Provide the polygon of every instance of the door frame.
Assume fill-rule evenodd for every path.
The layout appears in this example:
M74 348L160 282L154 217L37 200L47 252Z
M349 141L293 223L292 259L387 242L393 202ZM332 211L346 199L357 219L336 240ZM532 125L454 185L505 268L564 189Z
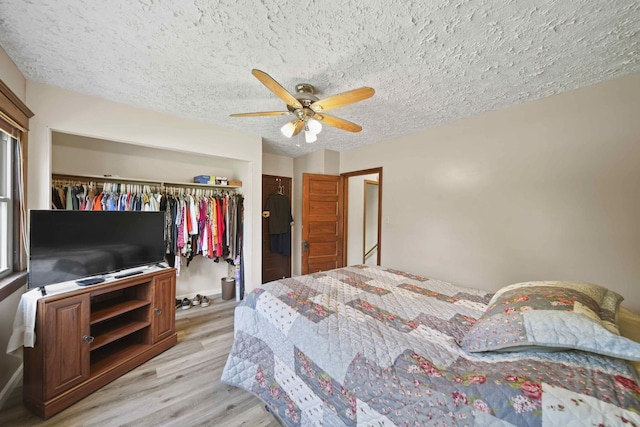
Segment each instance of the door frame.
M348 206L349 194L348 189L350 177L374 174L377 173L379 178L378 195L378 240L377 265L380 265L381 261L382 236L381 232L382 216L382 205L383 173L383 168L381 167L367 169L339 174L343 178L343 260L342 264L346 266L347 262L348 228Z

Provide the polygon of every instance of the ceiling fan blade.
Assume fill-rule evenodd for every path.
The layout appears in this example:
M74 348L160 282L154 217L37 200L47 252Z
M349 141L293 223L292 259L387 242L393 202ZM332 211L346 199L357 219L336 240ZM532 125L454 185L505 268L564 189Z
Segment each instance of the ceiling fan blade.
M262 116L272 116L289 115L292 113L288 111L271 111L269 112L261 112L243 113L239 113L229 115L232 117L241 117Z
M324 114L315 114L312 118L319 120L321 123L347 131L352 132L360 132L362 129L362 127L356 124L343 119L337 117Z
M367 99L373 96L375 92L371 87L363 87L361 88L345 92L322 99L319 100L311 104L310 108L315 112L320 112L344 106Z
M257 69L253 69L252 74L262 83L270 90L280 98L288 105L296 109L302 108L302 104L291 94L285 89L276 81L266 73L262 71Z

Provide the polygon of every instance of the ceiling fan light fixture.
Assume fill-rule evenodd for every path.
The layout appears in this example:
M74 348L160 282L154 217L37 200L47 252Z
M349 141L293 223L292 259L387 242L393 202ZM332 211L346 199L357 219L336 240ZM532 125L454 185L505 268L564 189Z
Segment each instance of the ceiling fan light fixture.
M307 130L306 132L305 130L305 141L308 143L312 143L316 141L317 139L317 135L311 131Z
M285 137L290 138L292 137L295 131L297 119L292 121L288 122L281 128L281 132Z
M302 83L297 85L295 96L282 87L279 83L266 73L253 68L252 74L273 93L286 103L286 111L273 111L231 114L232 117L244 117L290 115L294 115L298 117L280 128L282 133L286 138L291 138L301 132L304 128L306 142L313 142L317 140L317 134L321 132L323 124L339 129L351 132L360 132L363 128L356 124L337 117L320 113L368 99L374 95L375 91L369 87L363 87L320 99L314 95L315 89L311 84Z

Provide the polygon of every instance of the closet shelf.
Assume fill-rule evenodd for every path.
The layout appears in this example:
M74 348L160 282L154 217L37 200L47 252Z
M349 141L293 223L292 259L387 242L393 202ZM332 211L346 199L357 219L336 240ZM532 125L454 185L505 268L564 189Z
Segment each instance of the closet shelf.
M125 183L143 184L165 187L176 187L199 188L208 188L231 189L241 188L241 186L205 184L180 182L162 181L143 179L129 178L117 176L101 175L78 175L59 173L54 172L52 175L52 179L75 181L85 181L89 180L102 183L106 182Z

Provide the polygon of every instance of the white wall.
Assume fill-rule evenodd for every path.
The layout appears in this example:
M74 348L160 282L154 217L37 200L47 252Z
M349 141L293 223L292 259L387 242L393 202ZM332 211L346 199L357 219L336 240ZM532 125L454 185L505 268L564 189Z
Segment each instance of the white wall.
M493 290L515 282L546 279L563 279L599 283L621 293L628 307L640 312L640 194L638 190L640 181L640 73L590 87L460 121L414 134L340 153L342 172L382 166L384 171L382 241L382 264L472 287Z
M28 81L27 86L28 107L36 114L31 121L29 152L29 193L28 208L33 209L45 209L49 207L50 179L52 171L52 131L91 137L139 146L174 151L181 155L201 156L235 160L242 164L234 169L243 183L242 191L245 196L244 248L246 289L248 291L259 285L261 276L260 197L262 166L262 145L259 137L221 129L205 123L170 116L72 92L44 84ZM220 277L210 277L211 281L219 286ZM132 176L135 171L127 171L127 176Z
M263 153L262 158L262 173L266 175L270 175L288 177L293 177L294 171L294 159L290 157L281 156L267 153Z

